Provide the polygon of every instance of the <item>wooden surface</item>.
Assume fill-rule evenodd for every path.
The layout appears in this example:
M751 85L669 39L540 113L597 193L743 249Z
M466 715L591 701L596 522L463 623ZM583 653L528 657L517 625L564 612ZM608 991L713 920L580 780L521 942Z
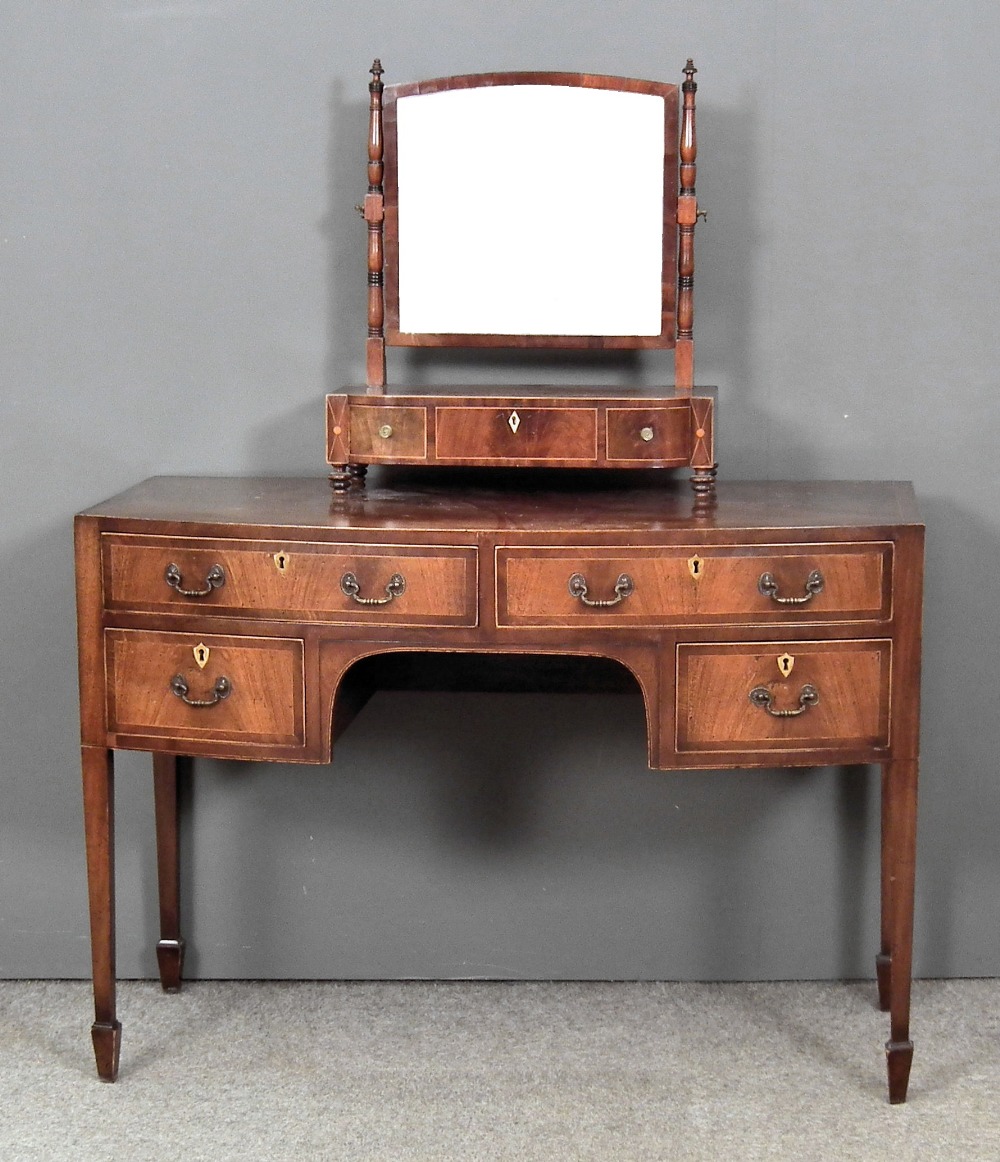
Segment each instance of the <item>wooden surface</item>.
M605 660L644 696L650 767L664 769L875 763L883 765L882 938L877 962L880 1001L891 1013L890 1100L903 1100L912 1048L908 1035L914 863L923 531L910 486L898 483L725 483L707 507L683 485L594 488L592 478L541 474L553 487L543 492L534 473L529 485L492 491L423 488L331 495L325 480L161 478L148 481L76 518L82 738L96 1000L95 1045L101 1077L114 1077L120 1036L114 1009L112 751L121 747L155 752L162 930L158 950L164 987L179 988L182 956L176 865L176 792L173 754L327 763L336 739L373 690L379 656L394 661L394 681L421 686L420 674L487 654L530 672L541 659ZM580 668L550 668L548 676L576 689Z
M327 461L335 466L354 464L414 464L476 467L707 468L714 467L714 395L667 395L662 397L604 394L595 389L569 394L501 394L485 390L479 394L443 391L430 394L394 393L390 396L359 394L327 396Z
M777 750L844 746L886 753L889 745L889 690L891 642L878 640L816 641L788 640L769 644L723 643L678 646L677 657L677 753L731 750L734 742L750 751L765 750L775 762ZM797 709L799 694L807 684L821 692L817 703L796 717L776 718L750 702L746 691L762 686L772 694L776 710ZM787 656L795 658L789 676L784 678L777 659Z
M587 536L594 532L632 529L684 536L693 529L699 538L739 530L758 543L771 529L799 530L795 540L811 540L818 533L827 541L858 540L855 530L874 532L889 526L922 526L910 484L899 482L801 481L727 481L719 486L717 505L693 524L694 501L686 485L668 480L654 488L616 487L578 476L557 477L532 474L515 481L505 477L501 487L468 490L455 486L375 490L342 499L331 497L324 477L153 477L89 509L80 516L101 518L104 529L136 527L137 531L183 533L197 525L197 535L226 535L226 526L239 525L242 538L275 529L339 531L353 529L387 533L399 529L452 529L476 533L505 528L528 532L551 528Z

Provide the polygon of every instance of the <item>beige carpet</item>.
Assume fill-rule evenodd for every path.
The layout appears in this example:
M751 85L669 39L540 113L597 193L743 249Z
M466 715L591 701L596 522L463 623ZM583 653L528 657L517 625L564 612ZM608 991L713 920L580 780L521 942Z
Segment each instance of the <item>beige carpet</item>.
M885 1098L883 1052L888 1020L875 1009L873 983L672 984L197 983L170 997L149 981L123 983L119 1002L124 1031L121 1076L114 1086L97 1081L90 1049L90 986L80 982L0 982L0 1159L4 1162L258 1159L405 1162L412 1160L679 1160L1000 1160L1000 981L941 981L915 985L913 1033L916 1051L908 1104L891 1108Z

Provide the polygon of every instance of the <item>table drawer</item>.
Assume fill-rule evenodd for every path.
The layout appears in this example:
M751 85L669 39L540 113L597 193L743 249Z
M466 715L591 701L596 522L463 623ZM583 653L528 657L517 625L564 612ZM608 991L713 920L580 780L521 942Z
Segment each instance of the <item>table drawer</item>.
M104 634L107 681L107 724L109 732L120 736L165 737L173 741L189 739L243 744L305 746L303 643L295 639L236 637L111 629Z
M891 612L892 545L888 542L849 544L621 548L497 547L497 610L499 626L518 626L710 624L746 618L756 623L887 619Z
M891 642L887 640L860 641L681 644L677 647L676 707L676 744L678 752L773 750L841 748L850 749L887 748L889 744Z
M609 464L662 463L686 464L691 460L692 438L692 416L690 403L684 402L675 405L646 408L608 408L606 414L607 436L607 457Z
M214 615L263 616L273 620L319 620L336 624L475 625L477 618L477 557L473 547L261 542L213 539L209 545L195 538L139 537L122 534L104 534L102 548L106 605L114 610L184 613L203 611Z
M423 461L427 456L427 408L418 406L367 405L351 406L349 429L350 435L349 444L350 458L368 463L393 462L408 460Z
M438 462L461 462L521 464L593 464L597 457L598 410L592 406L568 407L508 406L490 406L436 406L435 411L435 435L436 458Z

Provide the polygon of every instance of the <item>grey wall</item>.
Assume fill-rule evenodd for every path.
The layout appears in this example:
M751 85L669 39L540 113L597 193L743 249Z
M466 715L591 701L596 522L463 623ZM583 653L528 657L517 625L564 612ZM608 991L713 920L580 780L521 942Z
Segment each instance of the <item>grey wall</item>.
M898 4L628 0L482 5L431 0L374 6L315 0L96 0L70 5L3 0L0 72L3 515L0 530L0 830L0 976L75 976L89 973L78 775L70 516L149 474L323 473L323 394L363 376L364 230L352 208L363 193L367 66L379 54L391 81L497 68L567 69L676 79L688 54L699 64L699 189L710 218L697 239L698 381L720 385L722 475L914 479L929 523L924 734L916 967L924 975L1000 974L1000 794L996 681L1000 491L997 478L998 44L1000 9L987 0ZM877 933L877 795L872 771L652 774L645 769L641 707L629 696L378 694L347 734L330 769L199 763L186 796L184 841L190 972L205 976L824 977L869 974ZM149 758L124 754L119 761L120 970L124 976L154 973L155 913ZM498 368L456 357L417 364L398 354L391 378L620 379L622 367L528 359ZM634 372L648 385L671 377L669 358L649 355Z

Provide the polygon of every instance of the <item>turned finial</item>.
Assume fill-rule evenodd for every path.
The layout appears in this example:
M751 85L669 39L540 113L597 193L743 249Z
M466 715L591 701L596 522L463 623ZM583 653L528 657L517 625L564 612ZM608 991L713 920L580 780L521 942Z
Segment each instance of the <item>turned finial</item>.
M692 58L688 58L685 68L682 70L686 77L684 84L685 91L689 85L694 85L694 76L698 71L694 65Z
M375 85L380 84L380 79L384 71L379 58L375 58L369 71L372 75L373 79L372 84Z

